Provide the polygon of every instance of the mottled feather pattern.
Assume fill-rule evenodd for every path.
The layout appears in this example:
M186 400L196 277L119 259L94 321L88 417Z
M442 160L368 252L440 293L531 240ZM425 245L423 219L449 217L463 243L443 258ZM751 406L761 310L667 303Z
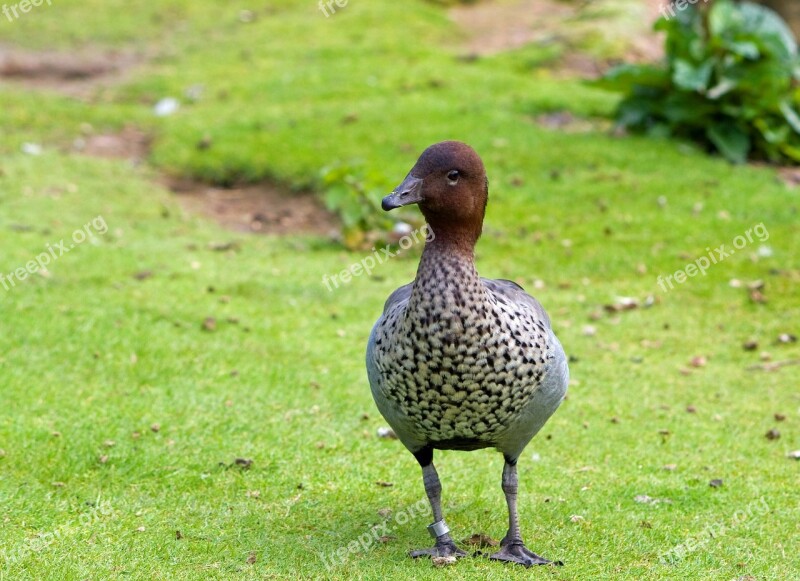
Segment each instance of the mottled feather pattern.
M415 284L399 288L387 302L385 312L374 328L374 363L380 377L378 389L385 402L403 421L408 438L440 448L472 449L496 445L511 427L548 372L560 346L551 340L550 322L540 305L511 281L490 281L479 277L472 263L458 256L446 257L437 256L435 261L423 258ZM514 300L524 296L529 300Z

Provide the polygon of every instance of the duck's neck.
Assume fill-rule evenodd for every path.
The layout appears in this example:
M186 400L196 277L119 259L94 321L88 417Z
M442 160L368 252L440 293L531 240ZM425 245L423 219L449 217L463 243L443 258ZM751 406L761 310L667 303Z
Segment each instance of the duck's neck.
M482 285L474 263L474 241L468 243L462 238L441 235L437 236L434 231L433 237L427 242L422 255L412 290L410 301L411 311L430 311L427 307L434 306L438 308L454 309L462 307L467 308L469 300L475 300L482 296Z
M474 262L474 249L482 230L482 218L473 222L463 222L455 223L437 215L426 215L428 222L428 239L424 253L445 254L455 254Z

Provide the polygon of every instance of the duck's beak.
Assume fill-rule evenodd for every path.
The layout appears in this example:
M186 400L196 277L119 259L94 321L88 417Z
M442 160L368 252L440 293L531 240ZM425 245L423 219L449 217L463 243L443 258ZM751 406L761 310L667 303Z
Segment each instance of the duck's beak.
M422 201L422 190L423 180L409 174L401 184L393 190L391 194L383 198L381 206L384 211L388 211L400 207L418 203Z

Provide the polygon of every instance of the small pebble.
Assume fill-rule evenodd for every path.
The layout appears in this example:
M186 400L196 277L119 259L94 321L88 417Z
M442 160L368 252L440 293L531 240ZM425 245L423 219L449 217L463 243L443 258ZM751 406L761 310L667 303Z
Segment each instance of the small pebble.
M40 144L33 143L23 143L21 147L21 151L26 154L36 156L41 155L43 150Z
M180 103L177 99L173 98L164 98L159 101L154 107L154 113L156 116L163 117L171 115L177 111L180 107Z
M379 427L377 430L377 437L385 439L397 439L397 435L395 433L391 428L387 427Z
M697 368L705 367L707 363L707 358L704 356L696 356L694 357L693 357L690 363L691 366Z

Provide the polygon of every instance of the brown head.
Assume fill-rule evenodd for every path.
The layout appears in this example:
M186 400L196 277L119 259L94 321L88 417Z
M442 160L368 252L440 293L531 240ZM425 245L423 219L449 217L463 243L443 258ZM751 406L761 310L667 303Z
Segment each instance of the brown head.
M480 235L488 197L488 183L483 162L475 151L468 145L455 141L444 141L428 147L422 154L403 182L382 200L382 209L388 210L417 203L433 232L435 240L454 243L471 251Z

